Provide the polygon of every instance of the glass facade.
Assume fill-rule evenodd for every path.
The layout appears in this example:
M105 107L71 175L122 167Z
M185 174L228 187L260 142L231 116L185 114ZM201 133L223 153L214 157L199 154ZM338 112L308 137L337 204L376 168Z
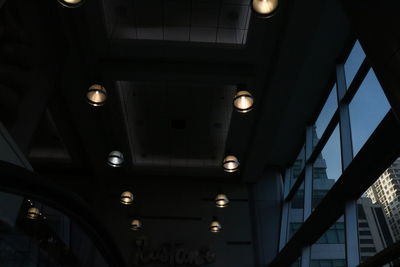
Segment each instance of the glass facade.
M356 40L355 44L352 49L349 56L346 61L344 65L345 76L346 80L347 88L349 87L360 67L366 56L359 42L357 41Z
M340 176L342 172L341 157L340 139L339 126L336 127L320 154L317 158L313 165L313 200L320 202L322 194L326 194ZM317 203L313 202L311 206L316 207Z
M314 211L340 178L353 158L360 150L388 112L390 106L372 69L366 72L361 72L360 67L366 65L365 56L360 45L357 41L344 63L338 65L335 71L337 81L333 86L312 126L307 128L305 144L298 155L306 155L300 160L298 156L291 170L290 187L294 193L289 194L290 198L286 198L290 205L286 239L290 240ZM309 249L303 249L303 257L310 260L306 266L347 266L350 262L354 263L359 261L354 258L357 253L353 255L345 251L348 244L354 244L350 237L346 238L346 228L358 229L358 241L360 261L364 260L367 255L373 255L379 250L374 246L373 231L368 220L372 209L376 221L387 222L389 226L391 222L383 213L390 212L378 206L372 206L365 210L365 206L360 201L347 204L350 208L321 236ZM400 195L391 199L392 205L400 208ZM380 234L390 240L391 231L387 226L385 231ZM394 183L390 190L400 190L400 180L399 183ZM393 168L386 173L400 174L400 167L398 171ZM295 220L293 215L295 211L301 213ZM400 222L400 214L394 218ZM299 184L298 180L302 181L301 186L292 187ZM352 84L355 77L359 80ZM400 227L397 231L400 239ZM302 265L299 260L296 266ZM311 190L306 186L311 184ZM352 217L356 212L358 217ZM359 218L357 220L345 218ZM347 90L351 86L353 90ZM299 220L302 216L304 220ZM350 254L350 258L345 257Z
M354 97L350 103L349 107L350 115L353 150L355 156L361 148L389 110L390 106L373 71L371 68Z
M316 121L314 125L315 129L315 131L313 131L313 145L315 146L321 138L334 114L337 109L338 105L337 104L337 93L336 86L334 85Z

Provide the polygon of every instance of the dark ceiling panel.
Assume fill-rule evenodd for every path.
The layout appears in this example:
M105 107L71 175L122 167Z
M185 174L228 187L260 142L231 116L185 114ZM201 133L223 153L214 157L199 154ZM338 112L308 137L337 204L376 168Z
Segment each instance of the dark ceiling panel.
M177 84L162 82L154 83L139 83L119 81L118 86L122 102L134 166L143 166L152 167L156 166L175 167L219 167L224 155L226 140L231 119L233 97L236 90L235 86L208 85Z

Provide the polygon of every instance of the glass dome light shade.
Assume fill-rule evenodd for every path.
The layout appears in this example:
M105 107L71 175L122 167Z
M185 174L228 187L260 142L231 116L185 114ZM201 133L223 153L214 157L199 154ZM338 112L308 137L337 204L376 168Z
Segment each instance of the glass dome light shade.
M142 229L142 222L138 219L133 219L130 225L130 229L134 231L138 231Z
M225 194L217 194L216 199L215 197L216 206L219 208L223 208L228 206L229 204L229 200Z
M82 5L84 1L85 0L58 0L59 3L63 6L69 8L76 8Z
M134 198L133 194L129 191L126 191L122 193L120 198L120 202L125 205L129 205L133 203L134 199Z
M109 166L114 167L119 167L123 164L124 160L123 154L119 151L112 151L108 156L107 162Z
M229 172L236 172L239 168L240 162L239 164L238 158L232 155L228 155L230 156L226 156L223 161L223 167L224 171Z
M38 219L41 214L38 208L34 207L30 207L27 212L26 218L27 217L29 219L34 220Z
M252 2L252 9L258 16L266 18L270 17L274 15L276 10L278 6L278 0L251 0Z
M122 193L120 198L120 202L125 205L131 205L133 203L134 197L132 193L128 191L126 191Z
M250 92L246 91L240 91L236 93L236 94L233 101L233 104L236 110L241 113L246 113L252 110L253 108L254 103L254 99Z
M103 106L107 98L107 93L106 89L102 86L98 84L93 84L95 85L90 86L87 93L87 100L90 105L95 106Z
M216 233L220 232L222 229L222 227L218 220L215 217L211 223L209 228L211 232Z

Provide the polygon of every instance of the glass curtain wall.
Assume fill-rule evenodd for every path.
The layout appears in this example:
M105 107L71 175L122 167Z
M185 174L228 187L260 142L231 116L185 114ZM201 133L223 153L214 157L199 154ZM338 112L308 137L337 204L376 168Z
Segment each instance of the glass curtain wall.
M347 58L336 66L335 73L335 80L322 108L313 125L307 127L305 143L292 167L287 171L292 175L285 181L291 185L285 185L285 203L289 206L287 220L281 227L288 227L284 238L288 241L296 232L319 205L329 191L341 177L343 172L377 127L389 110L390 106L375 75L368 62L360 44L356 41ZM349 208L338 221L329 228L310 249L302 251L304 260L298 261L296 266L338 266L357 265L362 251L346 251L346 247L353 248L361 243L370 242L366 240L358 239L358 234L363 235L368 234L364 226L360 226L361 220L346 218L357 218L355 214L358 206L358 216L360 216L360 206L354 201L348 203ZM360 246L365 250L370 249L367 244ZM347 237L346 233L352 235ZM308 256L303 253L310 253ZM398 205L400 209L400 199ZM400 214L398 219L400 223Z

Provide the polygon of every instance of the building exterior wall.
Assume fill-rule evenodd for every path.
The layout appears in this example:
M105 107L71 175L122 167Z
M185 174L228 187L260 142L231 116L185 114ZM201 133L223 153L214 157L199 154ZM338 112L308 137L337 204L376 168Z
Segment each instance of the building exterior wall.
M386 170L366 192L366 195L371 199L373 203L378 203L382 206L385 215L388 220L390 226L396 241L397 240L400 240L400 157Z

